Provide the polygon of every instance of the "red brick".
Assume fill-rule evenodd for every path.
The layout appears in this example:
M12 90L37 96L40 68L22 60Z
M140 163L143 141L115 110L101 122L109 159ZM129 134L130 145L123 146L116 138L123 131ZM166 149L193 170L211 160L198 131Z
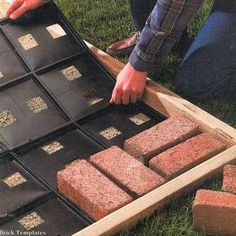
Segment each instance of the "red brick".
M63 170L58 172L57 176L58 186L59 191L67 198L78 206L94 219L98 220L123 206L132 201L132 198L125 192L116 185L88 162L84 160L79 160L78 162L70 166Z
M160 153L187 139L199 133L199 129L198 125L182 117L178 117L174 118L170 118L151 128L146 130L135 136L125 141L124 146L124 150L137 159L142 162L148 162L151 158Z
M149 164L151 169L162 175L166 179L171 179L190 169L195 166L204 161L217 154L226 148L226 145L217 139L209 135L204 133L194 137L162 153L150 160Z
M221 235L229 235L236 236L236 195L228 193L223 192L219 192L207 190L199 190L196 195L196 197L192 208L193 214L193 224L196 230L202 230L208 234Z
M99 169L117 182L117 183L122 185L134 194L140 196L150 191L164 183L166 181L162 177L151 170L121 149L115 146L100 152L90 157L90 161Z
M236 194L236 166L230 165L228 165L224 167L223 181L223 185L222 190L228 192L235 194Z

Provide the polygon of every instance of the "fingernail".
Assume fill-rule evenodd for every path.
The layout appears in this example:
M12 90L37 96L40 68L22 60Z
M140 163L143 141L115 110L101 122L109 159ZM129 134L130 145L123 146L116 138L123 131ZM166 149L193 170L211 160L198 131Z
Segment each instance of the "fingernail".
M12 20L15 20L15 15L13 14L11 14L10 17Z

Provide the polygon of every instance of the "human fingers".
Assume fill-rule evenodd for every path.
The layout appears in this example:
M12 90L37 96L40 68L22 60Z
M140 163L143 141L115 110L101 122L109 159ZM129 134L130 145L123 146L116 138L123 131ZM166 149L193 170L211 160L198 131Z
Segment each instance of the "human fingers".
M6 13L7 16L10 16L19 6L23 4L24 0L14 0L10 5L7 10Z
M28 9L29 11L29 9L25 3L24 3L19 7L14 11L14 12L10 14L10 18L13 20L15 20L25 13Z
M138 99L138 94L136 93L132 93L130 97L131 104L132 103L136 103Z
M121 97L121 90L118 88L116 87L113 89L112 96L110 103L114 103L118 105L119 104L122 102Z
M121 96L122 103L125 105L127 105L130 101L130 93L126 92L123 92Z

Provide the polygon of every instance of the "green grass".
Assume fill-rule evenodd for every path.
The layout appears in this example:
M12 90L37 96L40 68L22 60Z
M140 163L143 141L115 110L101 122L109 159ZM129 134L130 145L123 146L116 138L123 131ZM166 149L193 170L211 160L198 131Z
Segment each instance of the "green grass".
M82 38L102 49L103 49L112 42L129 35L134 30L130 16L128 0L65 0L56 0L61 9L79 33ZM202 233L195 232L192 227L191 205L194 198L195 192L177 201L173 201L169 206L157 212L151 217L140 222L135 229L119 234L124 236L131 235L147 235L180 236L187 235L192 236L197 235L205 235ZM220 98L222 99L212 100L202 103L196 104L220 119L233 126L236 127L236 113L235 98ZM156 71L150 74L151 78L161 83L171 89L173 89L173 80L184 53L178 50L170 55L161 63ZM207 0L199 11L197 15L192 21L187 31L190 39L193 40L199 30L204 22L211 8L212 0ZM220 189L221 181L219 178L210 181L202 186L203 188L216 189ZM126 62L128 58L122 58L122 62Z

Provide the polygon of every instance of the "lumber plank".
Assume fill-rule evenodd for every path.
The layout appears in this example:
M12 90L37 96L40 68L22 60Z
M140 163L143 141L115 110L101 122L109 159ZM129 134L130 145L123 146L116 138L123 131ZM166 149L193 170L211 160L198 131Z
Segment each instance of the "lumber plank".
M113 235L119 231L131 228L141 219L149 216L157 209L161 208L171 200L176 197L185 193L185 194L191 191L196 188L196 186L222 171L224 166L229 163L236 163L236 145L232 147L190 170L161 186L152 191L129 204L114 212L100 220L80 231L74 234L73 236L84 236L91 235L95 236L106 235Z
M221 137L223 139L231 146L236 144L236 129L228 125L222 121L216 118L200 108L181 97L167 89L162 86L156 82L149 79L145 91L143 101L148 105L166 117L172 117L181 115L199 124L202 131L214 134ZM99 59L105 66L109 71L116 76L124 66L124 64L92 45L87 42L85 42L89 48Z

